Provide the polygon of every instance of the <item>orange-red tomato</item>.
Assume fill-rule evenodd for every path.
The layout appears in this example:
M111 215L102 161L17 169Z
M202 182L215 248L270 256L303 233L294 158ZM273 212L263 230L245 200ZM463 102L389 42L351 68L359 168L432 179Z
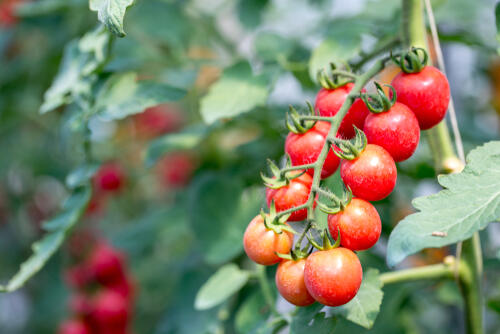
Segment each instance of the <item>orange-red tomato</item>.
M278 266L276 273L275 279L278 290L283 297L289 302L297 306L306 306L315 302L315 299L311 296L306 287L304 280L304 270L306 259L300 259L298 260L283 260Z
M347 248L341 247L313 253L307 258L304 273L304 279L307 289L314 299L320 303L327 306L339 306L345 304L355 297L361 285L363 273L361 265L359 260L355 253Z
M342 246L355 251L370 249L379 239L381 232L381 221L378 212L372 204L362 199L357 198L353 198L350 203L346 206L344 210L336 214L328 216L328 221L329 231L336 240L340 229L340 241Z
M293 242L293 234L284 230L281 234L278 234L272 230L266 228L262 215L257 215L249 224L244 234L243 241L244 248L247 255L250 259L259 264L266 265L271 265L279 262L281 259L276 253L286 254L290 252Z

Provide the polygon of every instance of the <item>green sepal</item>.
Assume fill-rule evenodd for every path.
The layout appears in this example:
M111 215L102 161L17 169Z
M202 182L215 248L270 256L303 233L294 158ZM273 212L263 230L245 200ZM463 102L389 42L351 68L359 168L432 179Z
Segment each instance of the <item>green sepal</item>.
M398 54L393 55L391 50L391 58L395 64L401 68L403 72L408 73L417 73L421 71L427 64L429 56L427 52L424 48L418 47L410 47L408 51L404 51Z
M290 104L289 108L290 112L286 114L286 125L289 131L294 133L301 134L306 132L310 129L316 124L316 120L305 120L301 118L301 114L292 106ZM307 107L307 112L303 115L310 116L315 116L316 114L315 110L310 102L306 101Z
M344 210L345 208L350 202L352 198L352 191L344 185L343 190L342 197L340 198L327 189L322 188L319 194L324 196L328 198L332 203L330 206L318 200L317 201L318 208L323 212L327 214L335 214Z
M384 86L389 87L392 92L392 98L388 97L383 90L381 86L378 82L374 82L376 89L377 93L375 94L361 93L360 96L366 106L371 112L375 113L379 113L389 111L396 102L397 95L395 90L393 86L385 84Z
M266 228L274 231L275 233L280 234L284 232L284 231L296 234L296 232L293 228L286 224L286 222L290 216L290 214L279 216L277 214L274 202L272 199L270 206L270 212L265 214L264 210L261 210L261 215L264 221L264 224Z
M361 154L365 148L367 144L367 140L366 136L363 131L355 126L353 126L356 134L354 138L350 140L346 139L346 140L335 138L332 140L336 147L332 150L336 155L342 159L348 160L352 160L357 158Z
M327 229L324 229L320 234L320 236L322 240L322 245L320 245L314 240L310 234L306 235L307 238L311 244L312 245L319 250L324 251L324 250L328 250L336 248L340 246L340 231L339 231L337 240L333 243L331 238Z
M319 70L317 74L317 80L323 88L328 89L335 89L343 86L347 84L355 81L356 75L352 73L350 68L347 63L343 63L344 70L338 70L337 65L333 61L330 65L330 71L329 75L324 69Z
M291 180L295 179L303 175L306 171L297 170L293 171L288 171L284 172L270 159L268 159L267 162L272 175L271 177L266 176L265 174L261 172L261 177L264 182L265 186L272 189L278 189L289 184ZM287 154L286 159L286 164L285 168L288 168L292 166L291 161L289 156Z

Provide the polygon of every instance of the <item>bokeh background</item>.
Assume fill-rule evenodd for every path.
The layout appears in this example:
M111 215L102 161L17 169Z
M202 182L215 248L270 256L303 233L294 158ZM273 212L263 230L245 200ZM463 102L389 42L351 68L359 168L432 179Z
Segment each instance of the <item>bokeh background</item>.
M303 106L306 100L313 101L318 87L311 79L323 49L357 53L370 50L376 40L395 33L400 26L400 2L392 0L287 0L138 0L127 12L125 23L126 37L113 44L112 58L104 71L136 71L141 78L154 79L189 91L179 103L161 105L120 121L91 120L93 151L100 161L117 165L123 178L117 192L93 195L92 204L73 232L73 237L87 233L99 236L127 255L127 267L136 288L133 317L133 333L242 333L256 333L257 324L265 320L257 285L251 283L229 301L211 310L195 311L194 298L200 286L222 265L232 261L247 269L252 266L242 252L241 237L248 222L265 203L259 172L266 170L266 158L281 160L286 129L283 119L289 104ZM65 176L83 159L71 131L71 113L64 109L40 116L43 95L57 73L65 45L97 26L96 13L89 11L86 0L0 1L0 281L7 281L31 252L30 245L43 235L41 223L56 213L68 192L64 184ZM448 75L466 151L500 136L500 61L498 57L493 0L433 0ZM70 239L42 271L18 292L0 295L0 332L5 334L54 333L60 322L68 317L68 301L72 292L64 275L72 263ZM371 333L462 333L461 297L453 282L437 284L416 283L386 287L382 310ZM399 165L398 186L389 198L377 204L383 223L383 236L374 249L360 254L362 263L386 271L384 246L392 227L403 217L412 212L411 199L439 191L432 159L424 135L417 152L410 160ZM206 102L204 98L226 69L236 63L236 77L252 68L257 80L265 80L264 89L257 92L264 103L241 115L206 125L206 110L246 104L245 94L226 87L227 101ZM482 235L486 274L485 288L489 307L486 315L487 333L500 333L500 276L500 224L492 224ZM400 267L440 262L452 249L427 250L406 260ZM362 328L339 319L337 332L364 333ZM165 150L164 137L179 134L180 145ZM388 83L397 71L392 67L380 74L379 80ZM338 186L338 174L326 181L334 188ZM279 300L280 310L291 309L285 301ZM16 3L15 13L8 10Z

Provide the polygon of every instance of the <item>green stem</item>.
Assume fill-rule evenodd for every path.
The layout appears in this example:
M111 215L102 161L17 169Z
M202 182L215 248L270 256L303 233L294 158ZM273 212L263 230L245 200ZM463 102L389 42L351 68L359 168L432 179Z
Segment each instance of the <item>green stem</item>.
M369 52L365 53L361 52L360 55L360 59L354 62L351 62L350 65L354 70L360 69L363 65L378 56L384 53L400 44L401 40L399 36L395 37L388 37L390 38L381 39L377 45Z
M276 308L275 303L275 299L272 292L267 275L266 274L266 266L261 265L257 265L257 278L259 282L261 290L265 300L273 314L279 316L279 313Z
M453 265L442 263L444 264L438 264L425 266L402 270L384 273L380 274L380 279L384 285L391 284L421 280L444 279L442 278L453 279L454 277L454 269Z
M464 241L462 248L462 253L458 260L459 261L458 280L466 306L466 324L467 332L471 334L483 334L483 323L482 319L483 307L481 289L482 263L482 257L479 236L477 231L471 239ZM403 19L402 36L406 47L413 46L422 47L427 49L425 23L424 19L423 4L421 0L403 0ZM451 160L459 160L454 152L451 139L445 121L444 121L426 132L435 163L437 172L449 172L454 171L449 167Z

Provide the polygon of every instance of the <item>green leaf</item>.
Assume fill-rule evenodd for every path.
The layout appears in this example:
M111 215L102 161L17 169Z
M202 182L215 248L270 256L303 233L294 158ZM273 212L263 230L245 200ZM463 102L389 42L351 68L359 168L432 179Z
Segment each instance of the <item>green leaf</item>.
M138 81L136 73L131 72L127 73L116 74L109 78L100 90L96 99L96 113L104 119L109 120L123 119L128 116L142 112L147 108L163 103L175 101L179 100L185 96L185 91L164 84L147 81Z
M497 43L500 43L500 3L497 3L495 9L495 20L496 24L497 36L496 34ZM500 52L500 47L498 50L499 54Z
M33 253L26 261L22 263L19 271L11 278L7 284L0 287L0 292L11 292L20 288L33 276L40 271L51 257L59 248L62 244L68 232L78 221L83 214L90 200L91 192L90 187L84 187L77 190L66 200L60 213L49 221L45 222L43 228L49 232L43 238L32 245Z
M485 228L490 222L494 221L500 217L500 141L492 141L471 151L467 157L467 165L461 173L449 175L442 175L437 179L445 189L436 194L415 199L412 204L419 212L409 215L399 223L391 233L388 244L387 259L388 266L394 266L408 256L425 248L446 246L469 238L477 231Z
M263 9L268 5L269 0L240 0L238 3L238 14L240 21L246 28L253 29L257 28L260 23L262 16Z
M488 308L489 308L497 313L499 313L500 315L500 297L496 297L498 298L489 299L487 303Z
M44 101L40 109L40 113L45 113L56 109L64 105L69 104L79 99L80 96L91 94L90 89L90 84L96 79L91 75L106 61L106 57L109 47L109 35L103 27L98 28L86 34L79 40L72 40L65 48L62 60L57 74L51 86L44 95Z
M187 203L190 213L190 223L194 230L203 255L209 264L220 264L228 261L243 251L242 239L246 226L260 211L263 196L261 188L250 188L244 191L240 180L225 174L206 173L195 179L191 186Z
M324 306L318 303L316 303L307 307L300 307L295 314L292 319L290 327L290 334L301 334L306 333L325 334L329 334L333 333L337 321L335 317L331 317L326 315L326 313L321 311L324 307Z
M244 62L240 62L226 69L219 80L211 87L208 93L201 101L201 114L205 122L210 124L220 119L231 118L243 113L251 110L256 107L265 105L268 97L270 79L264 75L253 75L249 62Z
M294 46L293 42L277 34L272 33L268 32L262 32L257 35L255 41L255 47L257 55L264 61L276 61L280 57L285 59L293 50Z
M369 269L365 272L360 289L355 297L348 303L338 308L334 309L335 313L339 313L349 320L359 325L368 329L372 327L379 312L383 296L382 287L383 285L379 278L379 274L378 270L373 269Z
M135 0L90 0L89 3L90 9L93 11L97 11L99 21L106 25L106 26L111 32L119 37L123 37L126 35L123 26L123 22L126 10Z
M227 299L242 288L247 282L249 278L249 273L240 269L237 265L231 263L225 265L217 270L200 289L197 294L195 301L195 309L200 310L208 309L218 305Z
M145 161L147 166L150 167L156 163L156 161L166 154L173 151L186 150L192 149L199 145L208 133L208 128L204 125L200 124L185 128L180 132L165 135L155 140L150 144L146 153Z
M87 164L80 166L66 176L66 185L70 188L75 188L83 185L89 181L93 176L98 169L100 165L96 163L94 164Z
M238 310L235 317L235 325L238 333L243 334L268 334L272 333L272 328L267 322L267 320L270 316L270 310L260 289L259 289L254 293L246 298Z

